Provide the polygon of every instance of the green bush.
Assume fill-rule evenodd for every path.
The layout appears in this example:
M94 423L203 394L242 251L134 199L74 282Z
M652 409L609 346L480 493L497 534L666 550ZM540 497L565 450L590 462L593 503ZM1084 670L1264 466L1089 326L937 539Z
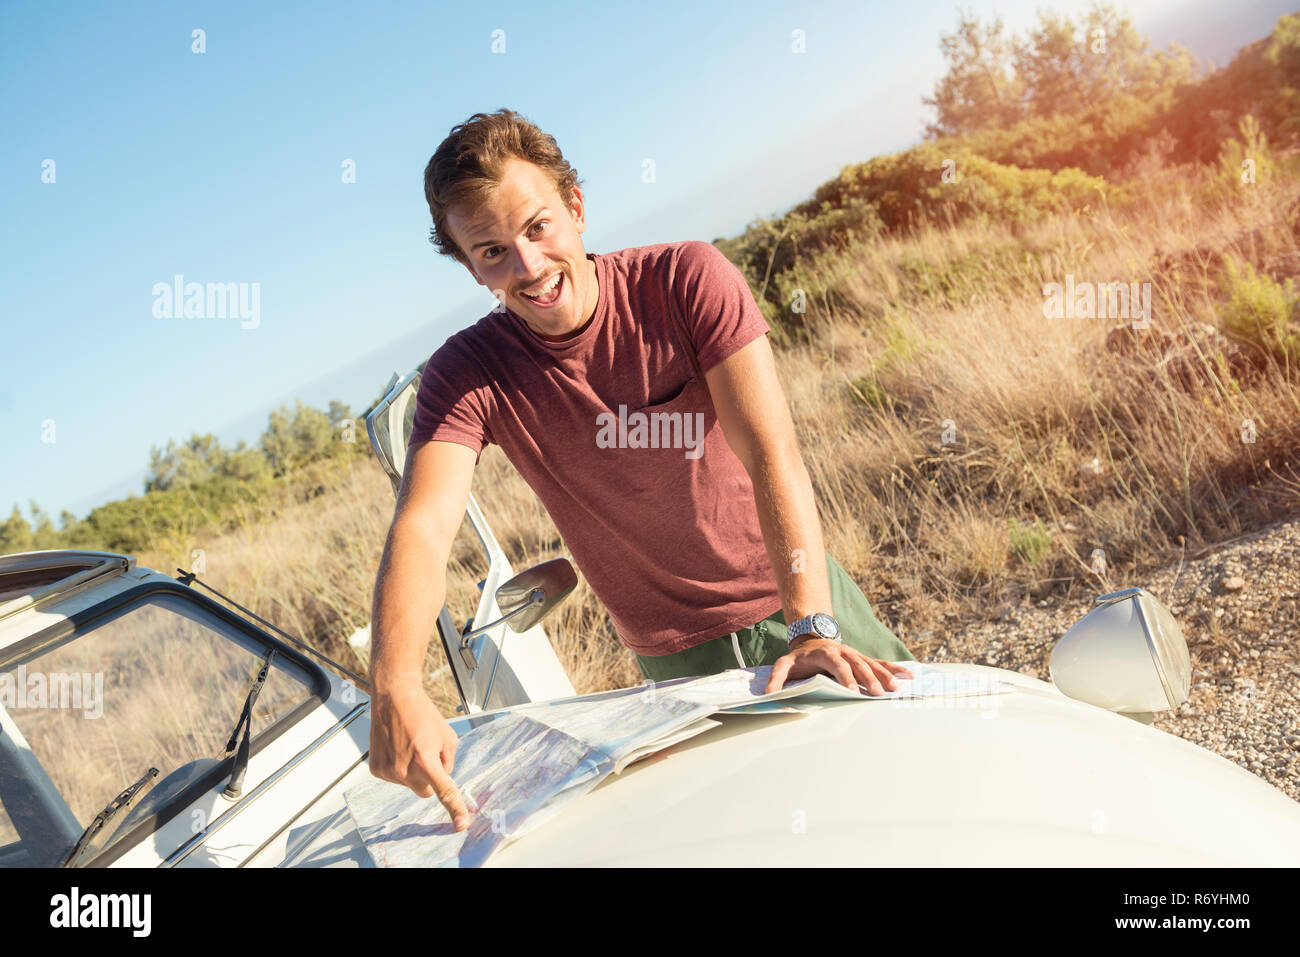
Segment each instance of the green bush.
M1023 168L994 162L958 144L950 144L950 149L927 143L897 154L877 158L846 168L837 178L818 188L813 201L830 209L865 203L873 207L885 229L895 233L924 222L962 222L982 214L1004 223L1017 224L1092 206L1110 188L1105 181L1070 167L1056 171Z
M988 128L961 138L947 138L935 141L937 148L948 150L962 147L1002 165L1056 172L1072 167L1094 176L1119 177L1135 156L1147 148L1158 134L1166 116L1176 103L1176 89L1170 89L1145 99L1121 92L1078 113L1026 119L1007 128Z
M1224 327L1238 339L1262 348L1289 364L1300 363L1300 304L1290 277L1280 284L1265 273L1257 273L1252 264L1228 256L1225 261L1224 284L1229 296L1222 315Z
M1008 535L1013 552L1024 563L1031 566L1039 564L1050 550L1052 543L1051 531L1036 518L1032 525L1008 518Z
M1214 182L1219 192L1233 197L1240 196L1243 189L1251 189L1258 185L1267 183L1276 172L1277 164L1269 147L1267 137L1253 115L1247 113L1238 124L1239 138L1227 139L1220 151L1218 161L1218 174Z
M742 272L769 321L790 322L789 295L795 287L813 295L805 281L793 278L802 266L815 264L825 256L852 251L880 234L899 234L925 223L957 223L982 220L1014 225L1028 224L1054 214L1082 211L1126 198L1124 190L1072 167L1058 170L1024 169L994 162L957 145L950 150L926 143L906 151L846 167L837 177L819 187L811 199L778 218L757 220L740 237L715 243ZM988 273L975 256L961 268ZM833 290L819 289L818 298L835 295Z

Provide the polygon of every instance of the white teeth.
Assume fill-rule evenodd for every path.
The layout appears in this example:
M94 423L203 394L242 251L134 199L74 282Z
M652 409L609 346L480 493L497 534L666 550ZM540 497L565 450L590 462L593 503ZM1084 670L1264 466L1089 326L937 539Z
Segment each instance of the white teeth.
M561 274L557 272L545 285L524 291L525 295L535 298L541 298L554 289L559 280Z

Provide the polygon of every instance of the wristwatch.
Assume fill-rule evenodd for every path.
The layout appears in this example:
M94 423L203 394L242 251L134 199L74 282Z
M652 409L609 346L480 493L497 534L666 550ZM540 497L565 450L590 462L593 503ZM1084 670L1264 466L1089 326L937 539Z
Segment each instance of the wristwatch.
M815 637L842 643L842 636L837 622L831 615L822 613L815 613L798 620L788 626L787 633L787 645L789 649L794 640L804 635L811 634Z

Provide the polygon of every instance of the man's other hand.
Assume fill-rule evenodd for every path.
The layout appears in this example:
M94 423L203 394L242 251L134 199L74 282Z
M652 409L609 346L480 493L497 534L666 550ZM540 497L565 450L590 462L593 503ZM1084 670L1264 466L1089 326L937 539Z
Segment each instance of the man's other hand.
M408 787L421 798L436 796L446 809L456 830L463 830L469 826L470 815L459 790L451 778L458 736L427 697L419 680L391 686L385 690L376 689L371 699L370 771L375 777Z
M867 657L848 645L820 638L805 638L796 641L792 650L773 665L765 693L780 690L788 680L798 680L818 674L826 674L847 688L858 690L860 685L871 695L882 694L897 687L893 675L898 674L910 679L915 677L905 666Z

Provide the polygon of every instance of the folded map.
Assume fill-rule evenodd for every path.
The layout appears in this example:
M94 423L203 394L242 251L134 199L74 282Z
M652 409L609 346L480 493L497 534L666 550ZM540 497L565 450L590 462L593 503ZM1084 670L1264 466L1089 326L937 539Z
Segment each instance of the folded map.
M824 674L793 682L771 694L764 693L771 667L732 670L703 678L678 679L560 701L531 703L450 721L459 738L453 776L471 812L470 828L457 833L437 798L419 798L407 787L373 778L346 791L343 796L371 859L378 866L479 866L497 849L549 819L612 774L617 774L630 764L719 725L710 715L722 713L765 713L797 711L803 704L997 694L1012 691L1013 685L996 679L960 676L914 662L901 662L915 675L912 679L897 677L897 690L874 696L842 686Z

